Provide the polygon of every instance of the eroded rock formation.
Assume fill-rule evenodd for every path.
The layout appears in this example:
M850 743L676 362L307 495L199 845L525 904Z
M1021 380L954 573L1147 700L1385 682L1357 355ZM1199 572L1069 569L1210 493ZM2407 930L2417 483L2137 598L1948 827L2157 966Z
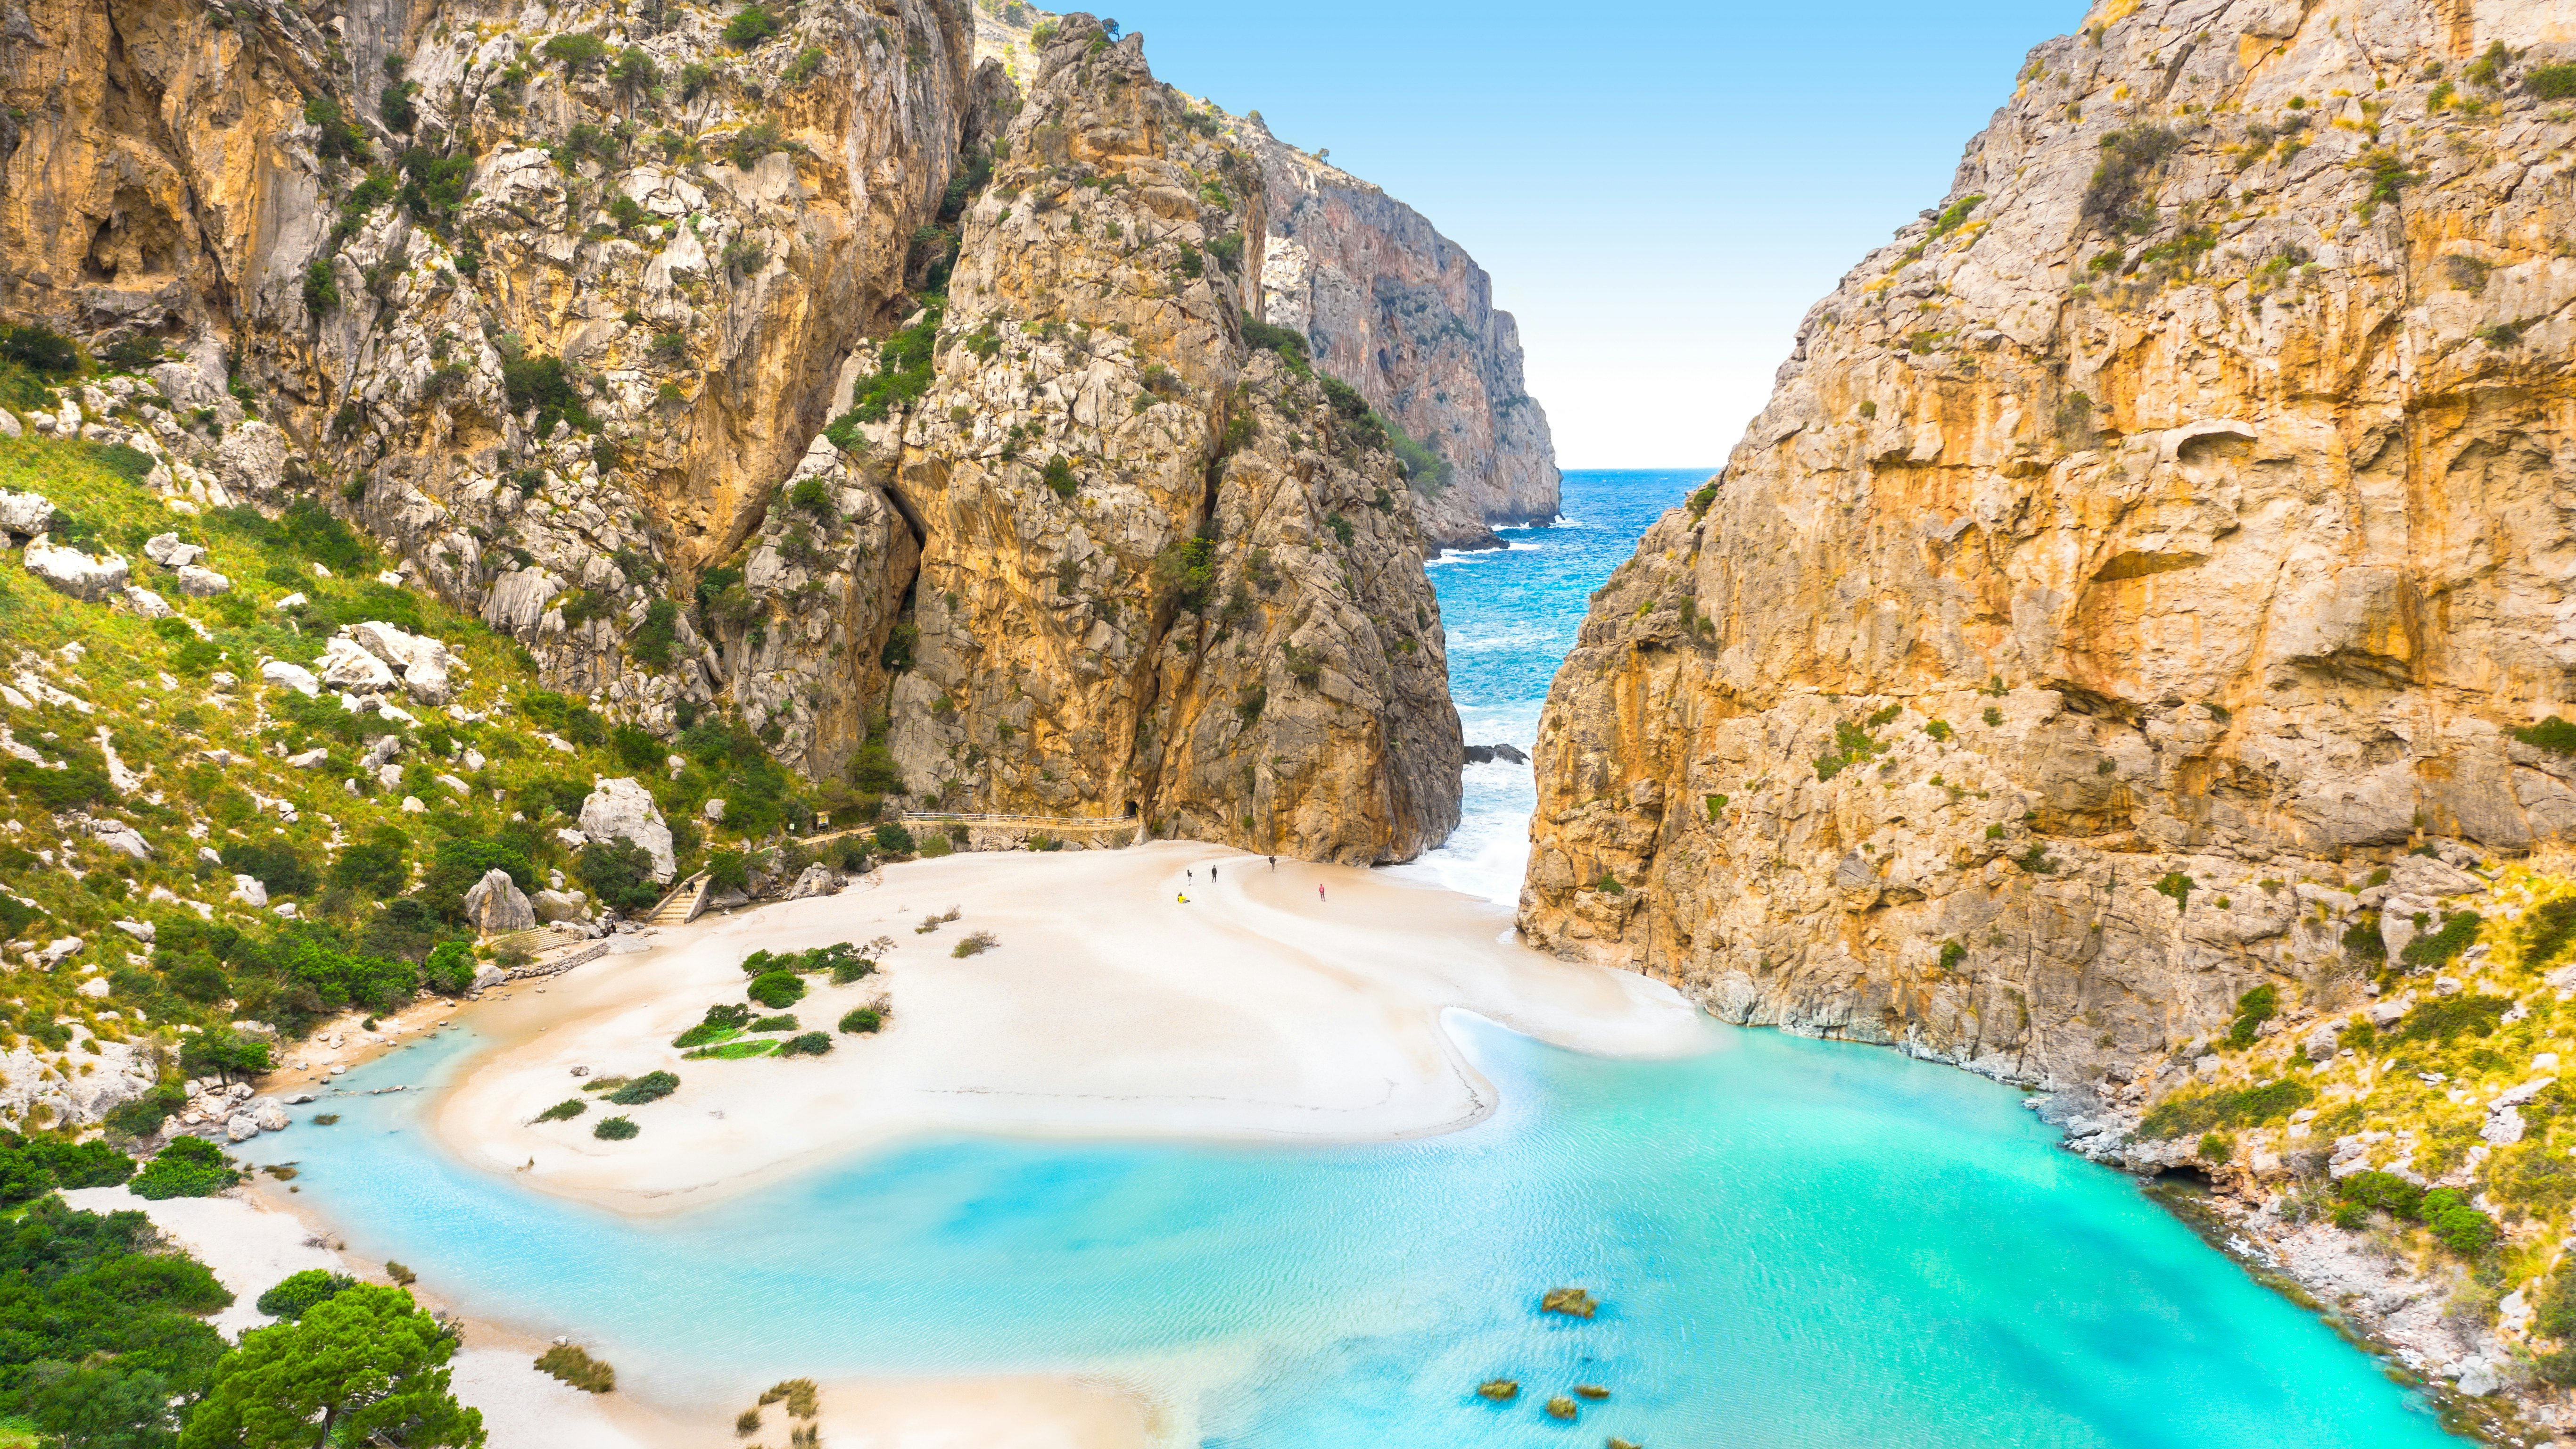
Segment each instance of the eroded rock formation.
M1537 942L1674 979L1730 1018L1897 1043L2021 1079L2093 1080L2213 1029L2258 982L2316 1002L2357 986L2355 888L2388 856L2437 835L2513 852L2576 825L2576 760L2513 732L2568 706L2570 377L2570 155L2576 40L2561 6L2105 0L2079 34L2042 44L1942 201L1855 269L1805 320L1774 396L1717 480L1659 521L1602 593L1554 689L1536 751L1541 797L1521 922Z

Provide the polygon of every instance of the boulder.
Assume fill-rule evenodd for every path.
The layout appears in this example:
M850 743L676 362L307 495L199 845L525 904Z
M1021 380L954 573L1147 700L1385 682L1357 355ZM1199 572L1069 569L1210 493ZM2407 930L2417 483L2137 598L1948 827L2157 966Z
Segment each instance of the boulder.
M260 1096L251 1099L244 1107L258 1128L267 1132L281 1131L289 1126L289 1119L282 1104L276 1098Z
M0 490L0 529L16 535L31 536L47 532L55 510L50 501L41 494Z
M720 822L725 818L726 802L723 798L710 798L702 804L702 817L711 822Z
M174 532L153 536L145 543L143 551L146 558L163 568L173 570L201 562L208 553L204 547L184 542Z
M531 900L537 920L547 923L587 920L591 913L584 893L548 889L537 891Z
M144 619L153 620L172 616L175 612L162 596L151 590L129 583L124 592L127 603Z
M256 877L245 874L234 874L233 879L235 888L231 898L245 903L254 908L263 908L269 903L265 885Z
M320 685L312 672L300 666L282 661L270 660L262 664L260 672L263 679L295 690L309 697L318 696Z
M385 661L344 635L328 640L318 664L318 674L323 683L334 688L362 694L381 692L393 688L396 683L395 672Z
M179 591L192 597L212 597L228 592L232 586L226 576L200 565L188 565L175 571L176 585Z
M224 1134L230 1142L241 1142L259 1135L261 1129L254 1115L248 1111L236 1112L224 1122Z
M508 980L507 972L497 965L485 964L478 969L471 983L471 989L479 991L503 984Z
M25 568L59 592L87 602L97 602L120 595L128 582L129 566L125 560L112 554L102 559L69 548L57 547L41 534L28 542L22 557Z
M519 889L506 871L494 868L464 894L463 903L468 918L483 935L491 936L533 929L538 921L528 899Z
M288 454L287 437L272 425L252 418L229 428L215 452L214 469L227 488L257 496L269 496L278 492Z
M598 780L593 792L585 799L579 817L580 828L593 841L625 839L649 852L654 862L654 880L666 883L676 874L672 835L652 796L633 777Z
M837 894L843 887L842 877L827 865L816 863L807 866L794 883L788 894L790 899L802 899Z

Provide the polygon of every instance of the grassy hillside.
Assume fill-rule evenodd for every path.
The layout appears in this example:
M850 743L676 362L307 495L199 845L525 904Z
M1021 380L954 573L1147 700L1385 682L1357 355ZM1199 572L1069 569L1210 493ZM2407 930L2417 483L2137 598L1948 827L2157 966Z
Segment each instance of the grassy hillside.
M0 1044L55 1053L54 1071L78 1071L63 1048L82 1037L174 1043L189 1030L253 1019L294 1035L334 1012L387 1010L423 990L458 991L471 973L463 921L461 892L495 866L532 892L554 881L631 910L657 895L638 852L595 845L576 851L560 840L598 776L635 776L649 787L674 828L684 871L715 850L770 837L812 814L755 738L721 718L694 720L675 745L607 722L585 704L542 689L521 649L418 589L378 579L393 561L309 501L271 519L247 506L184 516L140 484L152 461L126 448L38 438L0 442L0 488L43 493L56 507L55 541L128 558L135 583L160 593L177 615L152 621L128 603L84 603L58 593L11 558L0 569L0 677L26 704L0 696L0 726L39 760L0 754L0 928L12 960L40 963L10 977ZM467 664L445 709L394 699L411 720L350 712L329 689L313 699L260 677L266 660L311 666L338 627L372 619L438 638ZM203 546L232 589L210 599L187 599L141 549L165 531ZM728 800L721 840L704 839L697 810L710 795ZM361 758L389 735L400 778L386 783ZM235 898L236 872L263 882L268 909ZM99 836L123 825L150 851L139 860ZM159 1108L144 1102L115 1119L127 1131L157 1123ZM47 971L45 943L76 936L82 945ZM119 920L150 925L149 943L117 928ZM119 789L108 751L135 777Z
M2452 1288L2449 1310L2521 1337L2534 1372L2556 1384L2576 1381L2576 1341L2576 1274L2552 1269L2576 1217L2576 1035L2576 1002L2549 978L2576 956L2576 881L2560 858L2486 870L2487 890L2458 897L2392 960L2379 940L2377 913L2368 914L2343 938L2352 963L2372 974L2379 995L2283 1031L2284 1001L2269 987L2247 994L2232 1030L2205 1046L2215 1065L2151 1105L2139 1135L2190 1143L2213 1171L2251 1176L2286 1221L2330 1223Z

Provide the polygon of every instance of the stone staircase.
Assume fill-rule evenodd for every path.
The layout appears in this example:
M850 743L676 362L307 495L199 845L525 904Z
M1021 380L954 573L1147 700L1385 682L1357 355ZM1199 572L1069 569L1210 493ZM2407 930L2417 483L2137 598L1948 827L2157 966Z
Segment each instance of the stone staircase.
M679 882L649 915L642 918L641 924L659 927L686 924L704 911L709 890L709 876L702 871Z

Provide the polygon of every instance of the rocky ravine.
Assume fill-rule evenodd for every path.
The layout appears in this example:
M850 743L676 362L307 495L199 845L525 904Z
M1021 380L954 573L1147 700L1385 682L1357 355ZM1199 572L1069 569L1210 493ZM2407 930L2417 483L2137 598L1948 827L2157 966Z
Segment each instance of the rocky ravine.
M1256 160L1085 16L1067 16L1022 80L970 63L974 17L956 0L879 0L727 14L667 4L530 13L450 0L405 11L52 0L0 39L0 87L13 110L0 144L0 285L11 315L67 328L97 348L135 338L171 347L144 401L186 424L166 486L208 502L320 497L402 552L407 575L523 642L555 683L661 734L707 706L729 705L837 801L884 795L961 810L1146 817L1166 830L1316 857L1369 861L1426 849L1455 822L1458 742L1435 611L1401 471L1362 417L1337 412L1297 365L1245 347L1238 319L1260 303L1264 189Z
M1521 924L1543 946L1671 978L1731 1019L1898 1044L2022 1082L2113 1082L2225 1019L2243 992L2268 980L2293 1001L2328 997L2346 975L2352 897L2315 894L2431 833L2512 853L2576 823L2576 761L2510 733L2567 706L2569 506L2553 474L2570 450L2571 147L2575 41L2564 6L2106 0L2081 32L2035 49L2012 100L1969 147L1950 195L1865 261L1805 319L1772 401L1713 484L1661 520L1600 595L1551 696L1537 747L1540 798Z

